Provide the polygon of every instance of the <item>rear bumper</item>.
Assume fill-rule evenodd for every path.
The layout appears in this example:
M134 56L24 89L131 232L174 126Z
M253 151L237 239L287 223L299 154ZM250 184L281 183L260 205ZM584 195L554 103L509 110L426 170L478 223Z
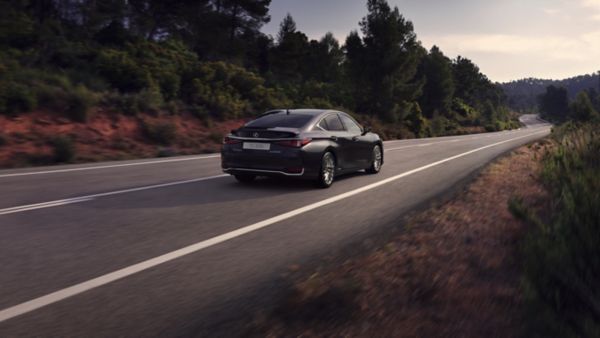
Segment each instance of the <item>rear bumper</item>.
M223 149L221 159L223 172L234 175L239 174L251 174L259 176L273 176L303 178L312 179L318 177L318 172L320 168L320 160L312 154L304 152L300 149L283 153L273 154L256 151L245 151L241 152L228 149Z
M267 176L281 176L296 177L300 177L304 176L305 171L302 167L302 171L298 173L290 173L282 171L272 170L251 169L247 168L223 168L223 172L234 175L239 174L254 174L260 176L262 175Z

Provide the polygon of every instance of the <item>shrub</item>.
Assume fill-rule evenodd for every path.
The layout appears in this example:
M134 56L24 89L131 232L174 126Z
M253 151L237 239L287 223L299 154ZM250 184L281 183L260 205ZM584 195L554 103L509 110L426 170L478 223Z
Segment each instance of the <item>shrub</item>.
M215 118L237 118L250 115L262 110L276 107L289 106L289 101L275 90L265 87L265 80L256 74L238 66L221 62L209 62L201 65L194 74L189 84L185 86L185 98L194 106L202 106Z
M172 100L174 101L169 101L164 103L163 108L165 110L170 114L172 115L176 115L178 114L185 109L185 105L181 102Z
M442 136L455 134L458 128L458 126L456 122L448 119L444 117L434 113L434 117L431 119L430 128L431 136Z
M120 109L125 115L135 116L141 111L139 99L136 94L126 94L117 97L119 98L116 107Z
M68 98L68 104L67 108L66 113L71 120L78 122L84 122L88 121L90 109L97 103L97 96L86 88L82 86L78 86L70 92Z
M176 153L173 149L164 147L161 147L157 150L156 157L171 157L176 155Z
M148 87L150 78L148 72L136 62L131 57L127 52L113 49L105 49L100 54L97 61L98 68L100 72L108 81L111 85L123 92L136 92L144 88Z
M68 137L64 136L58 136L52 140L51 144L53 148L54 161L59 163L66 162L70 162L74 159L75 155L75 148L72 139Z
M0 83L0 113L13 114L30 111L36 108L37 104L37 99L35 94L29 86L9 80L8 82Z
M223 133L216 131L211 131L208 135L208 139L213 142L216 143L220 144L223 140Z
M139 109L143 112L157 113L160 109L164 102L163 97L157 84L151 81L149 87L144 89L138 94L136 98L138 102Z
M74 87L67 81L61 84L37 83L35 86L40 105L51 110L62 113L71 120L78 122L87 122L91 108L97 104L99 95L91 91L82 85Z
M418 103L415 102L411 107L409 111L407 118L406 116L406 121L410 129L416 137L425 137L429 132L430 134L428 121L424 117L422 114L422 111Z
M176 136L177 128L175 124L169 122L163 123L158 123L154 124L142 121L141 125L143 133L149 141L163 145L170 145L175 140Z
M109 109L116 111L116 112L131 116L136 116L140 111L139 100L137 94L122 94L114 92L104 95L102 102L102 105Z
M462 99L458 98L454 98L452 105L452 110L457 113L454 118L459 121L461 125L470 126L478 125L476 124L480 119L480 115L478 111L474 108L465 103Z
M596 337L600 335L600 295L597 290L600 283L600 161L598 157L600 150L600 133L597 126L587 125L575 130L571 124L567 131L561 130L555 132L556 147L543 160L542 180L551 192L554 213L544 221L532 222L538 226L527 240L525 247L525 280L526 299L532 312L532 335L547 337Z

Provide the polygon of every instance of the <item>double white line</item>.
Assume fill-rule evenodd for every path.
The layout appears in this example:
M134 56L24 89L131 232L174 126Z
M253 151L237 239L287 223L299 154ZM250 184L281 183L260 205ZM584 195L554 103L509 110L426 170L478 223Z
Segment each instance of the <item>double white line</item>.
M57 169L41 171L22 172L18 173L0 174L0 178L27 176L49 174L71 172L84 171L125 167L145 165L159 164L175 162L191 161L196 160L215 158L221 157L217 154L211 154L213 155L185 157L169 159L159 160L145 161L129 163L124 163L108 165L94 166L73 168Z
M102 193L94 194L66 199L51 201L47 202L0 209L0 215L4 215L39 209L54 207L71 204L89 201L97 198L142 191L146 190L162 188L166 187L186 184L204 181L223 177L230 176L225 174L194 179L147 186Z

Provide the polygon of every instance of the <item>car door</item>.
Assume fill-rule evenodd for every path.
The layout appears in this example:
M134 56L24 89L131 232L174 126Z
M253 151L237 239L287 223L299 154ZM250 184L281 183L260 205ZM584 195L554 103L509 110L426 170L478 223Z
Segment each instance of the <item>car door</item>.
M323 118L325 127L334 141L338 145L336 154L337 156L337 168L346 171L355 167L355 164L353 159L352 144L351 139L337 113L331 113Z
M357 122L345 113L340 113L339 115L349 136L351 143L350 147L352 150L352 159L355 167L364 168L368 167L370 164L372 155L371 142L368 136L363 134L363 130Z

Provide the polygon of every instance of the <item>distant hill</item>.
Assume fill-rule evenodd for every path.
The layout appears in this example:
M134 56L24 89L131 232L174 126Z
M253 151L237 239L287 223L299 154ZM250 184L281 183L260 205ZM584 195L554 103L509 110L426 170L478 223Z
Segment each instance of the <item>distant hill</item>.
M501 84L501 86L507 96L508 104L512 109L522 112L534 110L537 108L537 96L545 92L548 86L552 85L566 88L571 99L575 97L580 91L592 88L600 89L600 72L597 73L584 75L561 80L551 80L531 78L523 79Z

